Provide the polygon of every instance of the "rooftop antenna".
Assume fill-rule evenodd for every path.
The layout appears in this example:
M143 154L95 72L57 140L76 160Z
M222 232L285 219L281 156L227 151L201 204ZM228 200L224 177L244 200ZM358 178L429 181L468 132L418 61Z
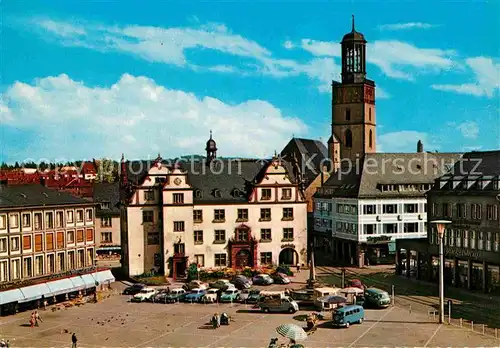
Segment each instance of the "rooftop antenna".
M353 13L352 16L352 32L355 32L355 17Z

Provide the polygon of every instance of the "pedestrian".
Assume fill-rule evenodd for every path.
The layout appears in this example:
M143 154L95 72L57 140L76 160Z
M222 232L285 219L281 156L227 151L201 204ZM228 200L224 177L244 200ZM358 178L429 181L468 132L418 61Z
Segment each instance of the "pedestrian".
M35 310L35 326L39 326L39 322L43 322L43 321L40 316L37 310Z
M35 316L33 311L30 316L30 327L33 328L34 328L35 324Z
M296 266L297 273L300 273L300 265L298 262Z
M77 341L78 341L75 333L73 333L72 336L72 348L77 348Z

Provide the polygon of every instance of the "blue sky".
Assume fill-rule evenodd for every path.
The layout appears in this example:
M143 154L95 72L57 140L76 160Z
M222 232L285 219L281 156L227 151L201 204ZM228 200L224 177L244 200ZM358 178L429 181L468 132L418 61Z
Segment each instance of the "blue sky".
M351 29L351 13L356 15L356 27L368 40L368 77L377 83L377 145L379 152L414 152L418 138L422 140L427 150L452 151L500 149L499 92L500 75L498 34L500 2L354 2L208 2L200 3L115 1L111 2L29 1L2 1L0 132L0 161L53 160L110 157L118 158L123 151L128 159L154 157L159 152L165 157L203 152L211 128L222 156L266 156L284 147L291 136L326 139L330 136L331 110L330 80L340 78L340 38Z

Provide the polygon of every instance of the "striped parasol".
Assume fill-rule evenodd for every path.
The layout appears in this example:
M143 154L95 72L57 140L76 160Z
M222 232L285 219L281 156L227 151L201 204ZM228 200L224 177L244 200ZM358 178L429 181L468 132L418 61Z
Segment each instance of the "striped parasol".
M285 324L278 326L276 329L277 333L286 338L296 341L304 340L307 338L307 334L302 327L299 326L294 324Z

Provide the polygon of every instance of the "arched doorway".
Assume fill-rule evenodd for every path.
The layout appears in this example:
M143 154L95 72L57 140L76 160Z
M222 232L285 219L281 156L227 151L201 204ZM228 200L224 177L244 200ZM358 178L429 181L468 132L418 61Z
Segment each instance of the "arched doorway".
M245 249L243 249L238 252L236 256L235 264L237 268L243 268L248 266L252 264L251 259L251 255L249 250Z
M279 264L290 265L294 266L298 264L299 262L299 256L297 252L292 248L285 248L280 252L279 257Z

